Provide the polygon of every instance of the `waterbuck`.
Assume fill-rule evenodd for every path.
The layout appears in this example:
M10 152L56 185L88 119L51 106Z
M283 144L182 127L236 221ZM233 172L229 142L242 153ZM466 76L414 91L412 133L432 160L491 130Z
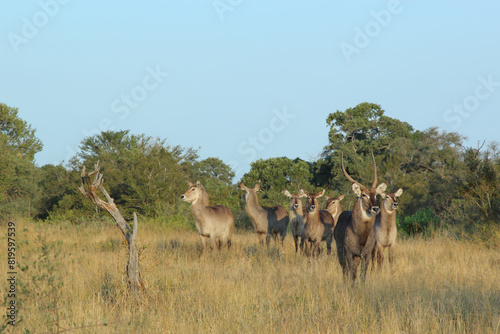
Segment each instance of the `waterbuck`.
M279 205L272 207L261 206L259 205L257 193L260 189L260 184L258 183L252 188L248 188L242 183L240 183L240 188L245 191L243 199L246 202L245 209L247 213L250 217L255 230L258 236L259 241L262 245L266 237L266 245L269 246L271 236L276 242L279 235L282 244L287 232L287 229L289 221L289 217L285 208Z
M325 190L318 193L306 193L301 188L301 192L306 195L308 200L307 209L305 217L305 223L304 234L306 242L305 247L305 252L307 256L311 256L311 247L312 249L312 255L317 257L320 251L319 248L321 241L326 241L327 247L327 254L331 254L331 246L333 238L334 219L328 210L319 210L318 198L324 195Z
M300 238L300 248L303 252L304 242L304 218L306 210L302 205L301 197L306 197L306 194L302 192L301 194L299 193L291 194L286 188L282 193L286 196L290 198L289 212L290 226L292 235L294 239L295 247L297 253L299 246L299 236Z
M201 247L204 250L209 239L211 249L214 250L217 241L219 251L222 243L227 244L227 248L230 249L232 236L234 228L234 217L232 212L227 207L219 205L213 206L209 206L209 197L207 192L199 181L195 184L188 182L189 188L181 197L181 199L192 204L193 213L196 221L196 227L200 237Z
M404 191L400 188L395 192L397 193L382 194L383 200L380 212L377 216L374 226L376 244L372 253L372 261L377 255L377 261L379 270L382 267L384 259L384 250L388 247L388 254L389 262L392 266L393 261L394 251L397 236L396 217L396 210L398 207L397 197L401 196Z
M344 195L342 195L338 197L329 197L325 195L325 199L327 200L326 208L327 212L328 210L332 216L334 220L334 227L335 227L338 221L338 219L343 210L342 206L340 202L344 197Z
M372 251L375 245L375 236L373 228L376 216L379 211L379 207L376 203L376 196L385 192L386 185L384 182L377 187L377 172L375 160L372 152L374 171L374 180L371 189L368 189L356 181L345 171L342 152L341 164L343 172L346 177L352 184L353 191L357 198L352 211L344 211L339 217L338 222L334 230L334 236L337 247L337 255L344 274L345 279L350 274L354 283L356 279L358 267L361 261L361 271L362 280L364 281L371 256Z

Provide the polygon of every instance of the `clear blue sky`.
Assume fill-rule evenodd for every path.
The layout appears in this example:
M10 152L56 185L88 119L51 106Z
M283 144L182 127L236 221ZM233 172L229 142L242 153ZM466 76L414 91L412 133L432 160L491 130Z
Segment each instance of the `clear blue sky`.
M199 148L201 157L217 156L237 170L237 178L249 169L250 162L259 158L283 156L314 160L327 143L326 117L337 110L344 110L365 101L380 104L388 116L408 122L420 131L435 126L448 132L456 131L470 139L465 143L475 147L480 140L497 141L500 122L500 1L276 1L264 0L164 1L76 1L78 0L0 1L0 102L19 108L20 116L33 126L45 147L36 157L37 165L65 162L76 152L82 139L103 130L130 129L132 133L166 138L168 144Z

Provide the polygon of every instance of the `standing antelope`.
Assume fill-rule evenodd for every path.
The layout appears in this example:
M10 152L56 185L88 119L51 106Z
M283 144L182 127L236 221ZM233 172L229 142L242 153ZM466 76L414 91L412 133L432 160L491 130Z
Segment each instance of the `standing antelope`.
M346 211L341 214L334 230L334 235L337 247L337 255L345 277L351 275L353 282L355 281L358 267L361 261L361 272L362 280L364 281L367 269L370 261L371 253L375 245L375 236L373 228L376 216L379 211L379 208L376 203L376 196L383 193L386 188L386 184L382 183L377 188L377 172L375 160L372 152L374 171L374 180L370 190L365 187L356 181L345 171L342 152L341 164L343 172L346 177L352 184L353 191L357 197L352 211Z
M306 193L301 188L301 194L304 193L307 197L308 201L306 214L305 217L305 223L304 234L306 242L305 251L307 256L311 255L311 249L314 245L312 252L313 257L319 255L319 248L321 241L326 241L327 247L327 254L331 254L331 246L333 238L334 219L328 210L319 210L318 198L324 195L325 190L318 193Z
M259 241L262 245L266 236L266 245L269 246L271 235L276 243L278 235L279 235L281 239L281 245L286 235L289 219L288 213L284 207L279 205L272 207L261 206L259 205L257 193L260 189L260 184L257 183L253 188L248 188L242 183L240 183L240 188L246 192L242 199L246 202L245 209L252 221L256 233L258 234Z
M289 216L290 218L290 224L292 235L294 239L295 247L297 253L299 246L299 236L300 238L300 248L303 252L304 242L305 241L304 234L304 224L305 208L303 208L301 198L306 196L304 192L297 194L291 194L286 188L282 193L291 199L289 208L290 210Z
M332 216L334 220L334 227L335 227L338 221L338 219L343 210L342 206L340 202L344 197L344 195L342 195L338 197L329 197L325 195L325 199L327 200L326 210L329 211Z
M227 207L219 205L213 206L209 206L209 197L207 192L199 181L195 184L188 182L189 186L188 190L180 198L192 204L193 213L195 217L197 230L199 234L202 250L205 249L208 238L212 251L217 243L219 251L222 243L226 243L229 250L231 243L231 239L234 227L234 217L232 213Z
M397 236L396 217L396 210L398 207L397 197L401 197L403 191L400 187L396 193L382 194L383 199L381 210L379 215L377 215L374 228L376 244L372 253L372 261L377 254L377 261L379 270L382 267L384 259L384 251L388 246L388 252L389 262L392 266L395 245Z

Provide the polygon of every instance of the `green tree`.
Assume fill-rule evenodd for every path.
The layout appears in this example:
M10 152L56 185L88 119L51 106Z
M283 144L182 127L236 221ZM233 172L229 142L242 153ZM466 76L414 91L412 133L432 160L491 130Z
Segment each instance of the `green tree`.
M377 157L377 166L381 167L382 157L390 156L390 152L401 145L407 145L411 140L413 129L408 123L397 120L384 115L384 111L379 105L365 102L344 111L338 111L329 115L326 121L330 127L328 144L324 150L321 158L311 166L315 175L312 182L317 186L348 191L349 187L346 183L341 168L341 152L343 152L347 171L357 180L366 185L371 185L373 177L373 167L371 152Z
M4 104L0 104L0 214L3 219L13 218L18 215L32 216L35 212L35 204L39 195L37 184L39 175L36 167L34 163L34 155L41 150L42 146L41 142L35 135L35 130L25 121L18 117L18 109L9 107Z
M36 167L33 162L12 151L10 147L4 144L6 139L0 135L0 155L1 159L0 166L0 215L3 220L12 219L20 215L30 217L36 213L35 204L40 194L37 185L39 175Z
M6 104L0 103L0 134L4 139L1 145L5 145L11 148L12 152L19 154L32 161L34 160L34 155L42 150L43 146L42 142L35 136L35 129L32 129L29 124L18 116L18 109L7 106Z
M143 134L139 135L130 134L128 130L120 131L106 131L91 137L84 138L80 146L80 152L71 160L70 165L73 170L79 173L83 165L92 169L94 164L99 160L102 171L106 178L106 184L110 195L120 207L123 213L129 215L134 211L152 217L165 217L177 213L178 198L185 190L188 179L198 156L195 150L166 144L164 140L147 136Z
M462 168L457 168L453 176L454 189L456 193L446 204L440 212L440 216L445 224L457 227L458 229L467 233L472 234L497 246L500 246L500 182L498 179L498 171L495 165L498 165L498 156L492 155L490 150L483 153L479 148L466 148L462 154L463 160Z
M424 131L417 131L409 124L384 115L385 111L379 105L371 103L361 103L355 107L333 113L328 116L327 123L330 127L329 143L325 148L321 158L310 166L313 172L313 184L343 193L350 193L350 184L346 181L341 169L340 158L343 151L346 171L365 186L370 186L373 179L373 167L371 151L375 156L379 178L379 182L387 182L390 191L401 187L406 191L400 199L401 208L400 212L403 216L415 214L420 208L430 208L439 213L457 193L454 189L453 177L462 164L461 156L463 137L456 133L439 132L437 128L430 128ZM346 201L353 203L352 194Z
M81 181L79 172L66 169L62 164L56 165L46 164L39 169L40 177L39 188L42 195L38 201L36 218L43 219L60 217L74 222L79 220L82 215L82 211L91 212L92 206L80 195L76 189L76 185Z
M192 175L193 175L193 179L214 179L219 181L223 184L227 185L231 185L235 174L231 167L218 158L209 157L209 158L194 163Z
M329 137L329 145L324 149L328 152L345 149L349 148L354 153L366 155L372 151L376 153L392 147L394 138L409 138L414 129L408 123L397 120L384 115L384 111L380 105L364 102L353 108L349 108L344 111L338 111L329 115L326 121L328 126L330 126Z
M287 201L281 193L284 189L294 192L301 188L307 190L312 188L309 182L312 176L310 173L308 163L298 158L294 160L284 157L279 158L259 159L251 164L251 170L243 176L241 181L251 188L260 180L261 188L263 193L261 205L274 205L287 203Z

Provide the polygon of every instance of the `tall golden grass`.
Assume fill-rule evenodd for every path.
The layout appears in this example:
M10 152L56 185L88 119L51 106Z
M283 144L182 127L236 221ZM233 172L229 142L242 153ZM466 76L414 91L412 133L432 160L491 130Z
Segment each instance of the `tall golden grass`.
M19 269L17 298L20 305L16 329L9 326L5 329L17 333L54 333L69 329L76 333L498 333L500 329L500 255L498 250L441 236L426 240L417 238L399 241L396 251L395 269L391 271L387 265L379 272L370 272L365 283L345 284L335 253L327 257L324 244L320 258L312 260L295 253L292 239L288 235L283 248L272 245L269 249L257 246L257 236L249 232L239 232L234 236L231 250L199 255L196 231L173 232L139 221L138 245L141 250L141 272L148 285L146 296L136 302L127 297L125 270L127 253L117 228L110 223L93 223L85 226L36 224L20 221L17 225L17 259L24 271ZM1 285L6 292L6 257L2 256ZM6 249L6 226L1 226L2 255Z

